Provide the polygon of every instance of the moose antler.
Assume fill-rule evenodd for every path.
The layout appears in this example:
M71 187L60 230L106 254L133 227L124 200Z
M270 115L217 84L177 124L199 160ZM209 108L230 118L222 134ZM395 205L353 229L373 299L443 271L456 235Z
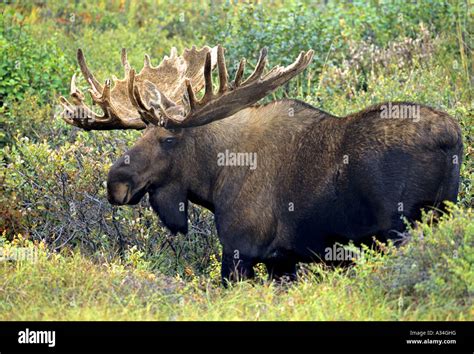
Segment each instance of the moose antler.
M82 49L78 50L77 57L83 75L91 87L90 92L93 102L101 107L103 114L99 115L84 104L84 95L76 86L74 74L71 81L71 103L63 97L59 97L64 109L62 117L67 123L88 130L137 129L143 129L150 123L168 128L200 126L229 116L253 104L304 70L312 60L313 51L301 52L294 63L286 67L276 66L263 76L267 60L267 52L265 48L261 50L259 59L254 71L246 80L242 82L246 59L241 60L233 82L229 83L223 49L220 45L211 49L206 46L198 50L193 45L192 49L186 49L182 56L177 56L175 47L172 49L170 57L165 57L158 67L153 67L150 62L150 57L145 55L144 66L138 75L130 66L125 49L122 49L122 62L125 72L125 78L120 80L113 76L114 85L112 89L110 79L106 80L104 86L99 83L87 66ZM217 61L219 80L218 92L214 93L212 82L212 71ZM198 101L195 95L205 86L204 96Z
M90 86L89 92L94 103L101 107L103 114L99 115L85 105L83 93L76 87L76 75L72 76L70 91L72 104L65 98L61 96L60 101L64 109L61 116L69 124L88 130L137 129L143 129L150 121L140 113L132 103L133 97L129 95L128 87L131 80L135 85L137 92L143 91L144 97L149 97L149 85L151 84L169 97L174 102L180 105L182 95L186 91L185 78L194 84L198 90L204 86L204 79L202 71L207 57L211 57L211 66L215 66L217 48L210 48L206 46L198 50L193 45L192 49L186 49L182 56L177 56L176 49L172 48L170 57L166 56L157 68L152 66L149 55L145 55L144 67L136 76L128 61L126 50L122 48L122 54L121 58L125 73L125 78L120 80L113 76L114 85L111 89L111 80L107 79L103 87L97 80L87 66L82 50L78 49L77 58L82 74ZM165 104L170 103L164 99ZM148 88L143 87L146 83Z
M245 58L241 61L233 81L229 85L223 47L218 46L217 53L217 63L219 74L219 90L214 94L212 82L212 61L211 54L207 52L204 64L204 79L205 93L201 100L197 100L194 93L198 92L191 79L185 79L186 90L181 100L181 104L172 100L152 82L145 81L146 96L144 100L135 83L135 77L133 71L129 78L128 89L132 104L137 110L144 120L154 124L158 124L168 128L182 128L200 126L229 116L253 104L304 70L311 62L314 52L310 50L306 52L301 52L294 63L286 67L277 66L273 68L266 74L262 76L267 60L267 48L261 50L259 59L254 71L245 81L241 83L245 65Z

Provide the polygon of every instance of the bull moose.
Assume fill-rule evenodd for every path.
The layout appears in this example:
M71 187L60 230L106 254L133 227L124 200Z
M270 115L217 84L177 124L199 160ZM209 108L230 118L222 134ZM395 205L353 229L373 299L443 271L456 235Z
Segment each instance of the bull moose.
M296 277L296 263L320 260L326 248L338 243L368 243L375 236L382 240L394 239L407 228L404 220L414 221L420 218L422 208L441 207L444 200L455 201L458 193L462 150L462 136L458 123L447 114L424 105L402 102L380 104L344 117L336 117L299 100L283 99L258 106L258 101L303 71L312 60L313 51L301 52L294 63L286 67L277 66L265 73L267 50L263 49L252 74L244 80L245 59L241 59L233 81L229 81L223 47L186 49L180 57L175 49L156 67L152 66L149 55L145 55L144 66L138 74L130 65L124 48L121 59L125 72L125 79L114 79L113 89L109 78L102 86L89 69L80 48L77 55L80 68L90 87L91 100L102 108L103 114L99 115L85 105L83 93L76 87L74 75L71 81L71 102L61 97L63 108L62 118L68 123L86 130L145 129L144 133L131 149L115 162L108 173L107 188L109 202L116 205L135 205L148 193L151 206L172 234L188 231L188 201L213 211L219 239L223 247L222 264L222 281L253 277L255 263L264 263L273 278ZM213 90L212 71L218 67L218 90ZM254 165L250 167L242 157L251 157Z

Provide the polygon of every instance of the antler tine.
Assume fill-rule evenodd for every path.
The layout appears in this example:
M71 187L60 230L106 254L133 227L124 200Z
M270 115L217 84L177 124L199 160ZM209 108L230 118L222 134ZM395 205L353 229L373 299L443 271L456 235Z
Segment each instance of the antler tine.
M267 55L268 51L265 47L261 50L260 54L259 59L254 71L242 84L242 85L246 85L251 83L256 80L258 80L261 76L266 65L267 61Z
M71 79L70 88L70 93L71 95L77 92L77 89L75 81L76 79L76 73L74 73Z
M217 91L221 94L224 93L227 89L227 83L228 77L227 70L225 62L224 49L223 47L219 45L218 48L218 53L217 60L218 64L219 82L219 91Z
M110 79L106 79L104 87L102 94L101 99L104 103L111 104L111 81Z
M131 68L128 74L128 93L130 100L132 104L138 111L139 112L142 119L145 118L143 112L143 111L147 111L148 109L143 102L139 93L137 86L135 86L135 70ZM145 123L150 123L147 121L145 121Z
M79 48L77 52L77 58L81 71L83 74L86 81L90 83L93 88L94 89L99 92L103 91L102 90L102 86L101 85L91 72L88 67L86 63L85 57L83 53L82 49Z
M106 109L111 106L110 93L111 80L106 78L105 83L101 91L102 92L96 91L93 88L88 90L94 102L100 105L105 109Z
M167 98L165 94L159 91L156 86L150 83L158 99L150 102L151 106L151 110L150 114L152 114L156 122L161 126L166 126L167 121L171 119L167 112L167 109L177 107L175 103L168 98ZM155 108L159 110L159 114L156 114Z
M176 106L176 103L170 99L156 87L153 83L148 80L145 80L144 83L145 89L146 87L146 92L149 96L150 94L154 95L157 99L149 99L149 103L151 106L156 105L158 105L163 108L166 109Z
M74 73L71 79L70 88L70 95L73 100L74 103L76 104L80 104L83 102L84 98L84 96L82 92L77 88L76 83L76 73Z
M187 90L187 97L190 110L193 110L196 106L197 102L193 88L191 83L189 79L186 79L185 82Z
M131 67L128 61L126 48L122 48L121 55L121 60L122 64L124 67L125 75L127 75L131 69Z
M153 92L157 94L157 99L153 101L151 107L147 107L143 100L141 96L138 88L135 84L135 70L131 69L129 73L128 82L128 94L132 105L136 108L145 124L162 125L162 117L169 119L166 113L166 108L163 104L171 106L176 104L170 100L164 95L149 81L144 81L149 90L152 86ZM160 114L156 114L155 107L159 110Z
M132 106L136 107L139 105L138 104L135 99L134 92L133 94L134 89L135 71L134 69L131 69L128 75L127 83L128 95L129 98L132 104Z
M176 47L172 47L170 53L170 59L173 59L177 57L177 49ZM195 48L195 46L192 47Z
M181 101L182 102L184 107L185 107L184 112L185 110L186 114L193 109L190 101L188 89L188 87L186 84L186 91L183 93ZM188 107L188 110L186 110L186 107Z
M144 67L148 67L147 68L151 67L151 63L150 56L147 54L145 54L144 57Z
M157 115L153 106L149 108L147 107L146 106L142 99L137 86L133 86L133 94L138 105L137 108L140 114L140 115L145 122L146 123L150 123L154 125L156 125L160 124L160 117ZM159 107L164 114L165 110L159 101L158 103Z
M233 85L236 89L236 87L240 86L244 71L246 62L246 58L242 58L239 64L239 66L236 72L235 77L233 83Z
M134 85L133 88L133 95L137 104L136 108L140 111L138 112L145 111L146 111L150 108L146 107L146 106L141 97L138 87Z
M61 96L59 98L61 106L65 109L64 110L60 115L63 120L69 124L74 125L74 122L72 118L74 114L74 105L71 104L65 97Z
M204 104L212 99L213 92L212 77L212 75L211 54L208 52L206 55L206 57L204 69L205 89L205 93L199 104Z
M165 108L169 108L177 105L176 104L176 103L167 97L164 93L157 89L155 85L148 81L145 82L146 85L149 83L152 87L154 91L156 91L157 97L158 95L159 100Z
M98 123L100 125L109 120L99 116L82 103L83 102L78 103L76 97L75 99L73 95L73 100L74 104L71 104L67 99L60 95L60 104L65 109L61 112L60 117L68 124L82 128L86 130L90 130L92 129L90 125L91 121L94 124Z

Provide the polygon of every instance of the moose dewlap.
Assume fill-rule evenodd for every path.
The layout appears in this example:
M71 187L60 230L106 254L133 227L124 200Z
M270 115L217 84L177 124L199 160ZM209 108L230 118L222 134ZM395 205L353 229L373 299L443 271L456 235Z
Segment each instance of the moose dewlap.
M295 279L296 262L324 261L325 250L337 243L368 243L375 236L383 241L398 238L405 229L405 220L412 222L420 218L422 208L443 208L443 201L455 201L458 193L460 168L463 149L460 127L454 119L445 113L423 105L405 102L384 103L345 117L337 117L297 100L281 100L258 106L258 101L303 71L311 62L313 51L302 52L293 64L265 71L267 51L263 49L253 72L244 80L245 58L240 62L234 79L229 83L223 47L185 50L179 57L175 49L155 68L147 55L143 69L137 75L128 62L126 51L121 52L126 78L100 84L88 68L82 50L77 50L80 68L91 89L92 100L105 112L100 116L85 105L83 93L76 87L74 76L71 83L71 102L62 97L64 121L87 130L128 129L145 129L141 138L111 167L107 181L108 199L113 205L136 204L147 194L153 208L172 233L187 232L187 208L189 200L214 212L219 239L223 245L222 279L253 277L253 265L263 261L272 277L288 276ZM219 87L213 90L212 70L218 67ZM246 159L247 163L230 163L230 152ZM205 93L199 101L195 95L203 88Z

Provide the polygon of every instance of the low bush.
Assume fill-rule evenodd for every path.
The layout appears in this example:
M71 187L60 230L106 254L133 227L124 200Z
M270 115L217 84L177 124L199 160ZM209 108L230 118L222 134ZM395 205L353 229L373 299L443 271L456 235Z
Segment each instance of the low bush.
M4 255L19 247L31 250L29 258L14 258L7 262L0 262L0 320L35 320L174 320L473 320L474 270L473 266L474 212L470 209L461 209L452 205L450 215L445 215L434 225L430 214L426 214L423 221L411 233L411 241L399 248L381 244L382 251L366 249L363 257L359 258L354 267L347 269L329 269L322 265L307 265L300 272L300 281L283 287L269 282L260 274L258 282L240 282L225 290L218 283L218 268L208 276L189 275L185 282L181 276L166 276L156 271L137 249L132 248L120 259L94 261L77 251L53 251L43 242L31 242L17 235L12 242L3 240Z

